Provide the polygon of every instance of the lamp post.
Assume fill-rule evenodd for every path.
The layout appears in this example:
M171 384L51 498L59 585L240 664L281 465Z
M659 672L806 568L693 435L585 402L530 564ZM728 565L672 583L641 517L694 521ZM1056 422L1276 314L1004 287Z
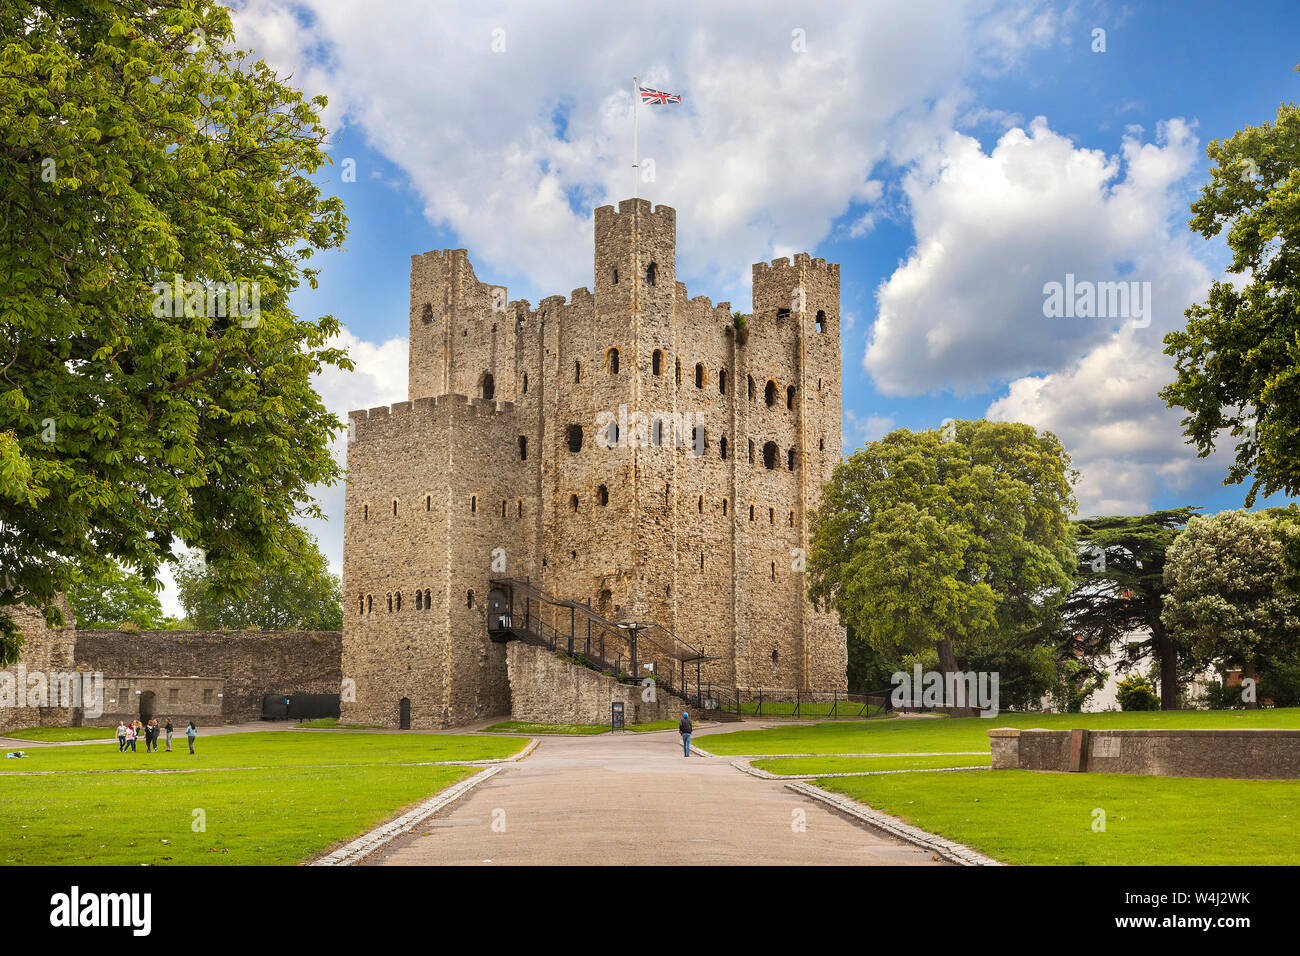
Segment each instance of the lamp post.
M616 625L621 629L630 631L630 651L631 663L630 672L635 680L638 673L637 654L637 637L640 630L655 626L653 622L645 622L632 621L628 622L621 622Z

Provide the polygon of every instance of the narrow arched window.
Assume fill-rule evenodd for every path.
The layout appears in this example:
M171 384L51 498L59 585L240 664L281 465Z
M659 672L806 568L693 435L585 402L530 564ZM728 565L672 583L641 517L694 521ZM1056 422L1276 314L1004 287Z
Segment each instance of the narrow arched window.
M359 598L359 614L364 615L365 611L365 599L364 595Z
M747 375L747 398L752 401L755 397L755 383L752 375Z
M388 611L390 614L393 610L393 596L390 592L387 596Z
M769 523L774 526L774 508L769 508Z
M481 394L484 399L493 399L495 390L494 378L491 374L485 372L482 379L482 386Z
M526 436L519 436L518 439L519 452L521 460L527 460L527 440Z
M787 453L788 463L788 471L795 471L796 457L796 452L794 448L790 448Z
M705 382L705 374L703 364L697 363L695 370L695 384L698 389L703 389Z
M795 512L790 510L789 517L789 526L793 527L795 523Z
M504 518L507 516L507 503L506 499L502 499L500 505L501 517Z
M609 495L607 485L601 484L597 490L597 499L600 506L607 506L609 501Z
M727 377L725 369L720 369L718 375L719 394L726 394L726 379Z
M573 453L580 452L583 444L583 430L580 424L574 424L566 425L566 437L569 450Z
M368 521L368 504L363 505L363 521Z
M434 315L431 303L427 303L423 306L422 315L422 321L425 323L432 323Z
M727 440L724 435L720 440L720 455L721 459L726 460L728 455L728 449Z
M752 464L754 462L755 452L755 446L754 442L751 438L748 442L748 462Z
M619 280L619 272L617 268L612 269L612 284L618 284Z
M653 262L648 265L646 272L646 281L647 285L654 286L657 282L657 265Z
M366 601L367 611L373 612L373 595L367 595Z
M819 439L819 450L825 451L825 445L824 438Z
M570 502L571 510L576 513L579 509L579 499L576 494L572 494L570 498Z
M517 517L522 519L523 513L523 500L519 498L517 505Z
M775 581L775 562L771 562L771 580Z
M416 604L415 609L418 611L423 609L423 594L421 590L417 590L416 595Z
M424 597L425 609L427 610L431 608L431 590L427 588L424 592Z
M426 496L425 503L426 508L426 512L431 511L431 496Z
M749 507L749 519L751 522L755 520L755 507L752 503Z
M477 509L477 501L476 496L471 496L471 513L476 515Z
M651 441L653 446L661 446L662 442L663 422L662 418L655 418L651 427Z
M826 315L824 310L819 310L816 315L816 328L819 333L824 333L826 330Z
M526 394L528 390L528 374L523 372L522 381L522 393Z
M393 516L398 516L398 502L395 498L392 503L392 512Z
M787 408L793 410L796 390L793 385L787 388L787 393L786 397L787 401Z
M769 380L765 386L764 399L767 406L771 407L775 403L777 391L777 387L774 381Z
M702 514L704 511L704 500L701 494L698 499L698 512Z
M725 517L728 513L728 505L729 507L728 499L723 498L721 503L722 507L722 512Z
M607 353L607 369L610 375L617 375L619 372L619 362L620 358L618 348L611 348Z
M652 354L652 374L656 376L660 376L662 371L662 360L663 354L661 350L655 349Z
M474 608L474 593L472 589L467 591L467 608Z
M770 470L774 469L776 466L778 451L777 445L770 441L764 444L763 453L763 458L765 467Z
M574 383L581 383L581 362L576 360L575 359L575 364Z
M401 593L397 592L395 595L395 610L400 612L402 600Z

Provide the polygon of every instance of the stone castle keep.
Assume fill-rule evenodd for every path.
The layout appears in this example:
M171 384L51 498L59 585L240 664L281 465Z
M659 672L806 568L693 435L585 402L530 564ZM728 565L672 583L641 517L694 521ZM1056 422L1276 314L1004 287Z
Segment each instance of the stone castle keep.
M753 313L736 322L730 305L690 296L676 277L675 210L637 199L595 209L594 293L584 288L539 302L508 301L505 288L479 281L464 249L435 251L411 258L409 402L350 414L344 544L343 719L419 727L449 726L513 711L517 719L536 719L539 674L557 695L600 676L534 646L493 641L488 624L508 590L518 619L522 581L565 606L574 601L608 622L654 622L681 647L696 648L687 678L726 687L845 691L846 638L833 613L817 612L806 596L807 517L841 455L839 266L803 254L753 266ZM658 660L660 671L681 666L681 660ZM606 659L628 651L601 645ZM583 673L558 679L555 666ZM563 703L541 710L563 717ZM608 699L593 704L608 719Z

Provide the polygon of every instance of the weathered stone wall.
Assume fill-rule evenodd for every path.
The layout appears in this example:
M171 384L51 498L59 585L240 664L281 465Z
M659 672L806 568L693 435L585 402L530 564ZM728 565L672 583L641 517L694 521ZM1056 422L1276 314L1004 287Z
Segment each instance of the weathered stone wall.
M35 727L66 726L73 718L73 711L66 707L15 706L21 700L24 704L29 698L25 691L21 695L17 693L17 682L34 673L47 675L58 672L67 673L75 670L75 621L65 599L60 597L58 601L67 626L52 628L48 627L40 610L21 605L0 610L16 622L24 638L19 661L5 671L10 677L0 677L5 686L0 689L0 697L7 690L15 692L14 701L0 700L0 731Z
M116 722L119 715L139 717L140 703L135 691L154 692L154 714L181 720L196 718L234 722L260 719L263 694L334 694L340 692L341 633L337 632L261 631L224 632L185 630L125 632L113 630L78 630L76 637L76 664L83 671L104 673L106 698L118 701L121 689L126 687L131 706L108 704L103 718L85 723L102 725Z
M1066 772L1075 769L1086 772L1218 778L1300 779L1300 730L1244 729L1061 730L996 728L990 731L993 769L1018 769ZM1072 759L1071 734L1082 734L1082 749L1076 758Z
M344 548L344 676L357 680L357 702L343 705L347 717L396 724L402 699L409 700L413 726L443 726L504 712L510 707L504 652L487 641L482 606L493 577L519 577L616 620L654 620L718 658L704 665L703 679L729 686L845 690L846 639L833 614L816 613L806 596L807 515L840 455L839 268L804 254L754 266L754 309L745 343L737 342L730 303L690 297L675 275L676 212L640 199L594 210L594 287L530 303L492 301L497 286L478 280L463 249L412 257L410 402L351 415ZM676 440L683 417L703 428L701 450L689 433ZM616 444L600 440L610 421L618 423ZM625 648L597 647L609 658ZM490 374L494 399L482 397Z
M621 701L624 705L624 718L627 725L680 718L679 699L660 693L653 702L642 700L646 688L620 683L613 678L568 661L548 650L519 641L512 641L507 646L506 655L512 701L511 718L517 721L572 724L609 724L612 704Z

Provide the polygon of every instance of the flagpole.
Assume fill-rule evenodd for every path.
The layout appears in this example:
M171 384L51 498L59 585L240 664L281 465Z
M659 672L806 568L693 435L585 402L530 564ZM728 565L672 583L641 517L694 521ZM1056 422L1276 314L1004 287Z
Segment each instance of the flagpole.
M633 174L633 199L638 197L638 160L637 137L637 104L639 97L638 78L634 74L633 83L633 162L632 166Z

